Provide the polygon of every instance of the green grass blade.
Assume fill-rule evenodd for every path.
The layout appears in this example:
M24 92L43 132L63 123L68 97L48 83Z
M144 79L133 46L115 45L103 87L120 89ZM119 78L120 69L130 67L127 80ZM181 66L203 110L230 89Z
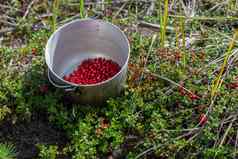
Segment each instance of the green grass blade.
M162 15L160 19L161 31L161 36L160 34L161 38L161 47L164 47L165 45L166 35L166 31L168 19L168 10L169 6L168 2L170 1L166 0L164 2L164 7L163 18Z
M179 18L180 24L180 31L182 35L182 44L183 58L183 62L184 68L186 65L186 51L185 53L186 49L186 43L185 28L185 20L183 18Z
M58 14L59 10L58 12L59 8L59 1L58 0L54 0L53 3L52 14L53 12L52 21L52 26L51 24L52 31L55 31L57 27L57 20Z
M84 4L84 0L80 0L80 16L81 18L85 18Z
M234 34L233 38L230 43L227 51L225 55L224 61L221 68L219 73L217 77L216 77L214 81L212 81L211 92L211 98L212 100L215 96L223 81L222 78L222 76L224 72L228 62L229 56L231 55L233 48L235 44L235 42L238 36L238 29L237 29Z
M4 144L0 143L0 159L15 159L16 157L16 153L14 145L10 144Z

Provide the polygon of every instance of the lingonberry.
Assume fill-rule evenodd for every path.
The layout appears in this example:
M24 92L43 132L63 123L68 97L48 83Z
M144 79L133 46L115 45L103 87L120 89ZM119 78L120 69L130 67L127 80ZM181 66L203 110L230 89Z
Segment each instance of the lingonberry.
M205 125L208 119L206 115L207 114L202 113L199 118L199 125L203 126L204 125Z
M37 49L36 48L32 48L32 55L34 55L34 57L37 53Z
M233 82L228 84L227 83L227 88L232 89L238 89L238 83L237 82Z
M41 85L39 88L41 93L47 93L48 91L48 86L46 85Z
M192 101L200 99L200 97L195 94L191 93L190 92L189 97Z
M120 71L120 66L116 63L111 60L109 60L102 58L96 58L94 59L89 59L85 60L78 66L76 70L75 70L69 75L68 76L64 76L64 80L74 83L79 84L95 84L106 80L112 77Z

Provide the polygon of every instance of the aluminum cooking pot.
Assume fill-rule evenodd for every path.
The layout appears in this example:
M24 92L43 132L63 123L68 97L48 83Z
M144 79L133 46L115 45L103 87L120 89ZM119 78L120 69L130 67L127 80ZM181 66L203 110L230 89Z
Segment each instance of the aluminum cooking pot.
M100 104L106 101L108 98L118 96L123 89L123 86L126 80L126 77L128 64L130 49L129 43L127 38L123 32L116 26L110 23L100 20L86 19L81 20L75 20L60 27L52 34L47 43L45 51L45 57L46 63L48 67L48 76L49 80L55 87L64 89L66 93L74 94L74 95L79 103L88 104ZM90 58L97 58L100 57L113 60L121 66L121 68L119 72L111 78L105 81L95 84L90 84L86 85L76 84L69 82L63 79L64 76L69 74L83 61Z

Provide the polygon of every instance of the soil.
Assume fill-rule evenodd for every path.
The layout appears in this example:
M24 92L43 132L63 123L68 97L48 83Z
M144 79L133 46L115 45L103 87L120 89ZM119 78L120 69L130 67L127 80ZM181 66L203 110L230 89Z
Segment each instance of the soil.
M35 145L37 144L54 145L58 145L60 149L61 148L65 146L67 144L68 140L64 132L56 127L49 123L46 117L46 115L38 112L38 114L34 113L32 118L30 122L23 121L13 124L12 121L5 121L1 124L0 125L0 142L3 143L9 142L15 144L17 153L17 159L31 159L36 158L39 152L39 151ZM62 156L58 156L57 159L70 159L70 157Z

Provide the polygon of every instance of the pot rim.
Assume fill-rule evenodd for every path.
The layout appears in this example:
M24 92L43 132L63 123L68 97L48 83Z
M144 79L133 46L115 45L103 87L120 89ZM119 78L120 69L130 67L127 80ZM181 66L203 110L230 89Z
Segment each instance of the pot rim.
M115 78L120 75L123 70L126 69L129 61L130 53L130 44L128 39L124 32L117 26L109 22L99 19L93 19L86 18L82 19L77 19L65 24L61 26L53 32L47 42L45 49L45 60L48 67L48 68L51 72L55 76L60 80L66 84L77 87L82 86L96 86L104 84L109 82ZM121 32L123 37L126 41L128 49L128 53L127 58L124 64L121 68L119 72L110 78L104 81L94 84L77 84L70 82L69 82L65 80L59 76L53 71L51 67L49 67L49 60L47 60L47 55L49 52L49 48L50 42L57 32L58 32L65 27L73 23L78 22L82 22L85 21L100 21L109 25L110 25L120 32Z

